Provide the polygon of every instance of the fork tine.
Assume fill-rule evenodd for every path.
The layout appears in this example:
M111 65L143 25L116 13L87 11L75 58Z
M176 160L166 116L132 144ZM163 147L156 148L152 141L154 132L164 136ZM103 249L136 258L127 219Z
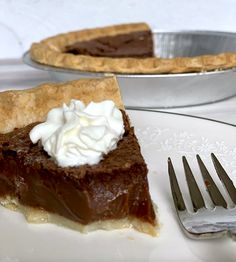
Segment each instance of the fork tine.
M189 165L185 156L183 156L182 159L185 172L185 174L189 190L191 199L193 206L193 208L195 212L199 209L205 207L205 203L199 188L194 177Z
M180 190L178 182L176 176L171 159L169 157L168 160L168 170L170 182L172 194L176 209L180 211L182 211L186 210L186 208L181 191Z
M225 208L227 208L227 204L219 190L216 185L209 173L199 155L197 155L197 159L202 175L205 185L210 196L215 206L221 206Z
M233 183L222 166L219 161L213 153L212 152L211 156L217 173L221 181L224 185L229 194L229 195L234 203L236 204L236 188L235 188Z

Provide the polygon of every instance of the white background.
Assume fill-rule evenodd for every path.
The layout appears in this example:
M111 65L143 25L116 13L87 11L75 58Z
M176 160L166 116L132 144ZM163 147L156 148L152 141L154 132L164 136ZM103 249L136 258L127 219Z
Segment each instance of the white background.
M52 0L0 0L0 58L13 58L20 57L24 51L28 49L33 41L38 41L48 36L63 32L85 28L101 26L120 23L145 21L153 28L163 30L177 30L192 29L226 31L236 32L236 0L135 0Z
M76 0L0 0L0 90L25 88L35 86L39 83L51 81L51 79L46 72L32 69L18 60L5 60L9 58L20 58L25 51L28 50L32 42L39 41L46 37L60 33L86 28L90 28L120 23L133 22L138 22L142 21L146 22L154 29L164 30L168 31L175 30L207 30L236 32L236 0ZM236 124L236 97L219 103L215 103L208 105L174 109L169 111L206 117Z

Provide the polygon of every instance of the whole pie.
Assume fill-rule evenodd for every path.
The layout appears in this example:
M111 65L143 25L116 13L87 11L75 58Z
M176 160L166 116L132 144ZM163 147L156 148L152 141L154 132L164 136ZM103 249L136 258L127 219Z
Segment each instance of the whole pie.
M57 84L45 84L28 90L18 91L8 91L0 93L0 167L0 203L5 207L22 212L30 223L54 223L75 229L84 232L97 229L112 229L128 227L133 227L140 231L152 235L156 234L157 223L155 211L150 196L147 175L147 166L141 154L139 144L122 103L116 78L106 78L102 79L87 79ZM87 104L92 101L97 103L108 99L115 103L123 118L124 132L123 136L119 141L116 148L104 155L101 161L93 165L87 164L65 167L58 166L47 153L41 143L32 143L29 135L32 129L41 122L45 121L45 117L51 108L57 108L64 103L68 103L72 99L78 99ZM82 114L81 121L85 121Z
M40 63L61 68L80 70L80 71L118 73L151 74L176 73L199 72L232 68L236 66L236 53L222 53L214 55L204 55L193 57L163 58L155 57L153 47L152 31L146 23L132 23L130 24L124 24L92 29L87 29L58 35L45 39L38 43L34 43L30 49L30 55L33 60Z

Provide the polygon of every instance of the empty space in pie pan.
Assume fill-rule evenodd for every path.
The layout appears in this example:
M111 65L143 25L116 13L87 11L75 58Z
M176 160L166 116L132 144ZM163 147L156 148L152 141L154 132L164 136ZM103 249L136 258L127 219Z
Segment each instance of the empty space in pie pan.
M171 74L115 74L118 80L121 90L124 103L126 107L155 108L171 108L198 105L216 102L229 98L236 95L236 68L224 70L217 70L208 72ZM154 41L155 55L162 58L187 57L192 57L202 55L212 55L227 52L236 52L236 34L224 32L204 31L155 32L153 32ZM70 69L58 68L41 64L31 60L29 52L26 52L23 57L24 62L29 65L36 68L48 71L54 81L64 81L73 80L81 78L86 78L103 77L109 75L108 73L100 73L84 72Z

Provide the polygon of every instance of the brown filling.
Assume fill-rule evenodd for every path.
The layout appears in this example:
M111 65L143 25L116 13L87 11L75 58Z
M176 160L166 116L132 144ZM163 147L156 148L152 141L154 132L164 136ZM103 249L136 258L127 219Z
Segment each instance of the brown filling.
M115 57L119 58L126 57L139 57L143 58L148 57L154 57L153 50L153 44L152 35L151 31L144 31L132 32L128 34L123 34L112 36L107 36L94 39L87 41L79 41L73 44L66 47L65 52L67 53L86 55L101 57Z
M145 222L155 225L155 215L149 193L147 177L147 167L141 155L139 145L132 129L128 123L127 117L125 115L125 134L122 140L118 144L117 148L105 156L103 160L98 164L93 166L85 165L77 167L60 168L52 161L39 144L33 145L30 140L28 133L35 124L33 124L4 135L0 135L0 198L9 195L16 196L21 204L32 207L43 209L50 212L58 214L74 221L84 224L88 224L98 220L117 219L129 216L137 218Z

